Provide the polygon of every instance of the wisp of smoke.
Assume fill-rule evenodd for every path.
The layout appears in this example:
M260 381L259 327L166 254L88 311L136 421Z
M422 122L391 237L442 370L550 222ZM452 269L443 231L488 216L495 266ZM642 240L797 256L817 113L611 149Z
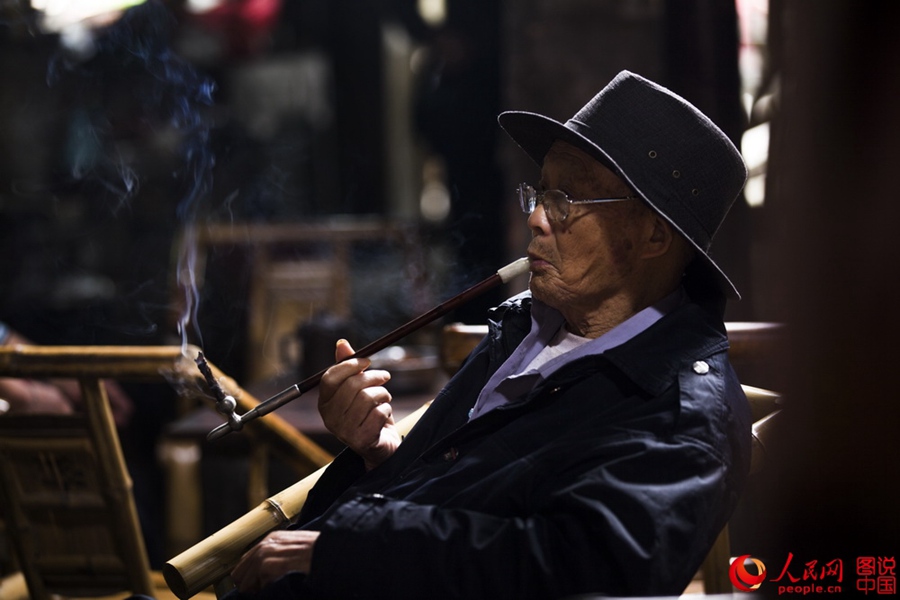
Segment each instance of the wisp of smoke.
M114 23L93 31L87 44L81 43L75 51L64 48L51 60L48 70L48 84L54 85L64 77L76 80L76 89L90 90L116 84L122 78L137 84L129 99L136 107L136 116L141 126L174 132L178 139L178 168L174 175L184 188L176 209L178 221L185 231L179 253L176 278L183 301L183 310L178 319L178 329L184 347L188 342L188 327L192 326L198 340L202 340L197 319L198 290L195 269L196 254L194 228L203 201L211 189L215 160L209 145L209 126L204 109L213 104L214 82L196 72L193 66L172 51L169 42L175 23L174 18L161 1L151 0L127 10ZM111 147L107 112L114 107L105 106L102 112L89 114L82 126L84 133L100 150L73 160L71 175L77 180L91 179L117 198L117 210L131 201L138 192L140 179L137 171Z

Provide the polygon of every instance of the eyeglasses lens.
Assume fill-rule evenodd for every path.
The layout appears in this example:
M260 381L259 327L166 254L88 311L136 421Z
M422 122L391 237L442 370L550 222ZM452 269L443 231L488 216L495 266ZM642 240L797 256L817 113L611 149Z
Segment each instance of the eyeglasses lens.
M545 211L547 218L551 221L562 222L567 218L568 214L569 203L565 194L557 190L538 191L530 185L521 184L518 189L520 205L524 213L529 215L533 213L538 203L542 205Z
M548 190L543 192L541 201L547 214L548 220L561 223L567 218L569 205L567 197L563 193L558 190Z

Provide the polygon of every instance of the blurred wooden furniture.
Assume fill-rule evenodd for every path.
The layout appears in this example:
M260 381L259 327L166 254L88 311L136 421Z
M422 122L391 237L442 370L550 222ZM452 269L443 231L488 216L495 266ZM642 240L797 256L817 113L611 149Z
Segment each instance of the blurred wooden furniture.
M32 597L36 599L55 594L73 597L128 591L164 597L160 576L151 574L127 471L102 380L137 381L168 381L185 395L207 397L205 381L190 356L196 356L197 348L161 347L19 346L0 347L0 377L33 378L74 378L79 380L84 400L83 415L35 415L8 413L0 417L0 493L7 530ZM258 444L281 454L304 475L327 463L332 457L273 414L247 425L246 431ZM211 364L216 380L235 398L242 413L257 402Z
M182 232L180 245L187 243L195 245L198 285L202 288L208 261L217 252L231 253L232 259L246 261L250 274L247 308L247 345L245 349L247 364L247 381L254 382L275 376L296 365L286 363L284 340L293 338L298 326L323 311L340 318L351 317L350 265L354 248L366 243L376 243L381 248L394 245L403 254L402 265L418 265L415 253L419 250L417 231L412 225L379 219L361 218L335 218L311 222L279 224L255 224L239 223L215 225Z
M767 358L772 356L774 348L783 339L784 325L766 322L725 322L729 343L729 359L741 378L753 379L741 374L751 368L766 364ZM488 332L488 325L471 325L459 323L454 323L443 326L440 352L441 362L447 374L452 376L460 366L463 361Z
M96 379L96 386L83 385L86 415L7 415L0 419L0 479L3 489L0 496L12 543L31 595L36 598L49 598L50 594L69 596L89 596L125 590L145 594L153 594L149 564L128 477L104 391Z

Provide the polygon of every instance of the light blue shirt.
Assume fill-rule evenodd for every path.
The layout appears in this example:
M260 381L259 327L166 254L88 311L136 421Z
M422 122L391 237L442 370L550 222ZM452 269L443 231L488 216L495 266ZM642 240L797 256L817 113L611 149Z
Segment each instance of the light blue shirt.
M648 328L684 301L684 293L681 287L658 302L640 311L599 337L588 341L531 369L526 369L544 348L549 345L564 324L562 313L534 299L531 311L532 324L529 334L493 375L483 389L469 414L469 419L475 419L503 404L521 399L536 386L561 367L585 356L598 355L631 339Z

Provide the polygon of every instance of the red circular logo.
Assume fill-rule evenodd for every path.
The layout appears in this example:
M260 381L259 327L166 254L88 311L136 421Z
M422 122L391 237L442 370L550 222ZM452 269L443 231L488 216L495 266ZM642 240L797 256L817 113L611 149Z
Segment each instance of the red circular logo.
M766 567L760 560L750 557L750 555L742 555L732 561L729 571L729 575L732 583L739 591L748 592L758 589L765 578L766 572ZM748 572L746 563L749 560L756 566L757 574L755 575Z

